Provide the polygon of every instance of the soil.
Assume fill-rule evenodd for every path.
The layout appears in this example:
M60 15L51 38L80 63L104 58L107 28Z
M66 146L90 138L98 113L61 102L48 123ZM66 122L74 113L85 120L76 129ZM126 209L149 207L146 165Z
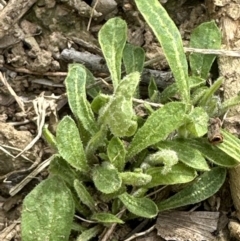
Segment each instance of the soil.
M0 0L0 107L0 236L0 240L21 240L20 233L20 214L22 201L25 195L38 183L46 177L47 173L46 168L39 169L34 179L28 185L24 180L27 176L50 156L52 152L41 137L41 130L44 124L48 124L54 133L58 121L64 114L69 113L65 93L64 80L67 74L67 67L70 62L77 61L83 63L92 71L95 77L108 77L109 73L102 59L102 55L97 37L100 27L110 18L116 16L123 18L128 23L128 42L143 47L146 53L146 61L160 56L160 61L149 66L150 71L154 71L158 74L164 74L169 73L169 68L161 48L153 34L141 16L132 0L116 0L100 1L94 9L95 2L90 1L60 0ZM180 30L185 46L187 46L192 29L209 19L204 1L196 0L160 0ZM200 204L203 210L210 211L219 211L219 200L221 200L221 211L226 214L231 212L232 204L228 187L224 187L217 195ZM134 240L169 240L166 235L162 238L154 231L146 236L140 237ZM139 225L126 226L121 230L116 229L116 233L126 233L121 238L125 239L132 230ZM218 232L225 238L224 229L227 225L228 220ZM147 230L147 224L136 231ZM234 223L230 228L237 229Z

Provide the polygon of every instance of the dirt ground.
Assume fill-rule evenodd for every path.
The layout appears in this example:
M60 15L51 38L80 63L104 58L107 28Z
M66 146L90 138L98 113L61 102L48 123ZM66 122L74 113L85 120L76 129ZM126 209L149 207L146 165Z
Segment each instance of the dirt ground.
M0 0L0 130L0 239L5 241L20 240L20 215L22 201L24 197L33 187L47 176L47 159L53 153L41 137L41 130L44 124L48 124L51 131L55 131L57 120L69 112L65 93L64 80L67 73L67 67L69 63L78 62L85 64L93 73L96 78L104 78L109 76L97 39L98 32L107 19L116 16L123 18L128 23L128 42L143 47L146 53L146 61L160 56L160 61L149 66L142 84L146 81L151 73L159 78L159 87L163 89L172 78L168 66L161 49L156 39L136 8L133 0L126 0L80 1L73 0ZM160 0L167 10L179 28L185 45L187 46L192 29L201 23L209 20L204 1L196 0ZM210 240L216 240L214 236L219 236L218 240L229 240L229 230L236 233L239 226L233 222L231 227L227 218L233 212L228 185L216 195L203 203L199 204L201 210L213 212L215 216L211 218L216 222L222 222L220 226ZM129 225L120 230L116 230L124 240L132 234L145 230L150 227L148 222L141 226ZM170 240L167 233L163 235L165 227L158 225L157 230L134 240ZM198 219L204 222L204 218L199 213ZM177 240L185 240L176 235ZM219 203L221 199L221 210L219 210ZM220 219L218 211L221 211ZM27 178L30 173L31 179ZM229 229L225 229L229 224Z

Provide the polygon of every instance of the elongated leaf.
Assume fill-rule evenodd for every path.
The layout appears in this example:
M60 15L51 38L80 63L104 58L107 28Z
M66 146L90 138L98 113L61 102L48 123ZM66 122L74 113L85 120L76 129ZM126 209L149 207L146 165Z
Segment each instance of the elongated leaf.
M103 124L107 124L114 135L118 137L126 136L130 136L134 134L136 130L137 126L137 122L132 118L135 116L132 105L132 98L135 92L137 86L140 80L140 74L137 72L133 72L125 77L119 84L116 89L114 94L106 106L102 109L100 113L99 120L100 125Z
M169 102L173 96L177 94L178 90L177 84L175 83L174 83L170 85L165 88L160 94L160 102L163 103Z
M56 144L57 146L56 142L56 138L49 130L46 125L43 127L43 129L42 133L44 138L51 147L56 150L57 149Z
M195 29L193 31L190 38L190 47L196 48L209 49L219 49L221 46L221 33L215 22L211 21L212 22L207 22L200 25ZM191 69L193 75L202 77L203 79L207 78L213 62L216 57L216 55L206 55L198 53L192 53L189 57Z
M205 110L204 109L200 107L195 107L192 112L188 115L187 119L189 120L189 123L187 123L186 128L194 137L201 137L207 133L208 129L208 123L209 117Z
M208 105L208 103L212 98L215 92L219 89L223 82L223 78L220 78L214 82L213 85L209 88L208 89L201 99L199 103L200 106L204 107Z
M127 27L126 22L121 19L117 17L109 20L105 23L99 32L99 41L102 51L107 63L111 76L114 88L115 90L121 78L121 68L122 54L127 38Z
M116 192L121 187L122 181L117 170L112 164L105 162L104 162L102 166L97 166L93 168L93 181L97 189L103 193L108 194Z
M141 151L145 148L158 142L165 139L169 134L183 124L185 116L185 105L180 102L172 102L167 104L150 115L150 116L144 124L138 131L135 135L130 145L128 150L127 157L130 158Z
M96 83L96 81L92 73L85 67L86 73L86 82L87 94L93 98L94 98L98 95L100 91L100 87L97 85L91 88L87 88L87 87Z
M65 116L60 122L58 125L56 135L57 147L60 154L68 163L80 171L85 172L89 170L89 168L81 141L79 134L78 129L74 121L69 116Z
M74 181L74 187L78 195L78 196L82 203L89 207L90 210L94 212L95 211L96 211L95 203L92 197L92 195L91 195L83 184L83 183L76 179Z
M162 185L170 185L183 183L187 183L193 180L194 180L197 175L196 171L195 170L181 163L177 163L179 164L174 165L171 169L167 174L163 174L164 168L165 167L152 167L148 169L147 168L146 174L147 174L153 177L152 178L151 182L146 185L146 188L149 188Z
M158 211L156 204L150 199L145 197L141 198L134 197L128 194L128 193L124 193L120 195L119 198L130 212L140 217L151 218L155 217L157 215Z
M224 168L216 167L217 168L212 168L211 171L207 172L201 175L201 177L195 182L183 189L173 196L168 199L161 202L157 204L159 211L162 211L176 208L191 204L194 204L202 201L210 197L218 191L224 182L226 177L226 171Z
M207 92L209 88L206 86L202 86L204 87L200 87L193 91L192 95L191 96L191 102L193 106L196 106L203 97Z
M145 55L144 51L141 47L135 46L131 44L126 44L123 51L123 62L125 66L126 72L128 74L129 74L136 71L140 73L144 70L143 69L145 59Z
M240 104L240 95L238 95L233 97L232 97L226 100L222 103L220 115L224 114L229 108Z
M142 173L130 172L122 172L121 174L120 172L120 177L121 177L124 184L128 185L137 186L141 186L145 185L151 181L152 177L150 175Z
M97 129L96 120L95 122L94 116L86 97L86 85L87 73L85 67L79 64L71 64L69 68L68 74L66 79L65 80L68 98L68 101L71 109L73 113L82 123L84 128L92 134L96 133Z
M72 167L72 166L59 155L57 155L55 154L52 159L50 163L50 165L48 171L52 174L60 176L62 179L63 180L71 186L73 186L74 180L78 178L80 178L80 173L75 171L77 170Z
M87 241L98 235L98 232L99 234L102 230L102 226L98 225L94 227L87 230L83 232L82 233L82 234L78 236L77 241Z
M188 66L185 54L183 48L181 36L176 26L163 7L158 0L148 0L150 1L142 0L135 0L136 4L140 12L143 16L146 21L153 31L161 45L165 54L167 60L175 78L179 91L184 102L189 103L190 99L190 93L188 81Z
M120 219L114 215L110 213L96 213L92 215L91 218L93 220L95 220L101 223L116 223L123 224L124 222Z
M122 142L119 138L115 137L113 137L110 141L107 148L107 154L110 161L119 171L122 171L124 167L125 163L125 159L126 151L124 146Z
M28 194L24 200L23 205L21 228L23 241L37 241L35 240L44 241L54 241L59 240L59 236L64 241L68 241L71 229L74 213L74 204L71 192L70 191L62 179L58 178L56 175L43 181Z
M94 113L98 114L100 109L108 102L110 98L109 95L102 94L98 94L93 100L91 103L91 107L94 112Z
M216 145L217 149L218 148L231 157L235 159L238 163L239 165L240 159L240 140L236 137L230 133L225 130L221 130L221 133L223 137L223 142L220 144Z
M161 150L156 152L152 154L148 155L144 161L146 164L150 164L150 166L156 166L160 164L164 164L164 166L162 170L162 174L166 174L170 171L171 171L172 166L173 166L179 161L178 156L176 152L172 150L168 149L163 149Z
M204 157L205 157L210 161L220 166L227 167L233 167L240 163L239 162L221 150L216 146L215 145L211 145L206 139L202 138L200 139L189 139L179 140L181 143L196 149L201 152Z
M206 171L210 170L209 169L209 167L205 159L198 150L195 149L185 143L183 143L180 141L164 141L159 143L158 142L157 146L162 149L168 149L173 150L177 153L179 160L185 164L186 165L197 170Z

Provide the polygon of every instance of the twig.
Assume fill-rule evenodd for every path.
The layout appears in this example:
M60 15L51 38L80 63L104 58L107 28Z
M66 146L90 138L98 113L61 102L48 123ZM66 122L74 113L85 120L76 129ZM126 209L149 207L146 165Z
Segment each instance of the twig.
M146 230L146 231L138 233L136 233L127 239L123 240L126 241L130 241L138 237L145 235L149 233L155 229L155 225L153 225L153 226Z
M73 216L80 220L87 223L99 223L96 221L88 220L81 217L77 215L75 215Z
M94 10L95 10L97 5L99 1L100 0L96 0L96 1L93 7L92 8L90 17L88 23L87 27L87 31L89 31L92 20L94 14Z
M164 106L165 105L161 104L150 102L144 100L133 98L133 101L137 103L143 104L147 104L157 108L160 108Z
M216 49L200 49L196 48L184 47L184 51L187 52L199 53L208 55L210 54L226 56L236 57L240 57L240 51L238 50L232 50Z

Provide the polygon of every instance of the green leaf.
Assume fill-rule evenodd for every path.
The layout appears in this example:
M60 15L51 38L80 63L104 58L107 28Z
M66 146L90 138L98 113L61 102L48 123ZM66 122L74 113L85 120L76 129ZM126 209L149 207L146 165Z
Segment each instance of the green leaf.
M56 141L56 137L51 133L46 125L44 125L42 132L42 134L47 143L55 150L57 149L56 144L57 146Z
M144 51L141 47L135 46L131 44L126 44L123 51L123 61L126 71L127 74L129 74L136 71L140 73L142 73L145 59L145 55Z
M136 4L140 12L143 16L146 21L153 31L161 45L165 54L167 60L172 71L180 93L183 101L188 104L190 100L190 92L188 80L188 66L186 57L184 51L181 36L176 26L163 7L158 0L153 0L149 1L143 0L135 0Z
M135 115L132 105L132 98L135 92L137 86L140 80L140 74L137 72L133 72L125 77L119 84L110 100L106 106L102 108L100 112L99 121L100 125L103 124L107 124L113 134L118 137L129 136L133 135L136 130L137 126L137 122L132 118L136 116Z
M160 94L160 102L163 103L169 102L169 99L170 101L172 97L177 94L178 90L176 83L174 83L170 85L165 88Z
M119 171L121 171L123 170L125 165L125 161L126 151L124 146L122 142L119 138L115 137L113 137L110 141L107 148L107 154L110 161Z
M155 102L155 99L157 99L156 97L160 98L159 97L159 93L160 94L158 90L158 87L157 87L155 79L154 79L151 75L150 80L148 87L148 96L152 102Z
M206 80L202 78L195 76L189 76L188 81L189 81L190 89L192 89L200 86L206 83Z
M207 139L203 138L199 138L197 139L189 139L179 140L181 143L187 146L191 146L191 147L196 149L202 153L202 155L210 161L220 166L227 167L233 167L240 163L239 162L221 150L216 146L209 143Z
M79 64L70 64L69 69L67 77L65 80L68 98L68 102L73 113L82 123L84 128L90 133L93 135L98 130L94 116L86 97L86 85L87 73L85 67Z
M162 174L166 174L170 171L171 171L172 166L174 166L178 161L178 157L176 152L172 150L167 149L163 149L161 150L156 152L152 154L148 155L144 161L146 163L152 165L150 166L155 166L160 164L164 164L164 166L162 170ZM144 163L141 165L143 166Z
M180 161L184 163L186 165L197 170L204 171L208 171L209 169L209 167L205 159L198 150L195 149L185 143L180 142L182 141L177 141L173 140L171 141L167 141L159 142L156 146L162 149L168 149L172 150L176 152Z
M107 65L111 74L111 77L113 84L115 90L121 78L121 67L122 55L123 51L127 38L127 27L126 22L121 19L117 17L109 20L105 23L99 32L98 37L99 35L99 41L102 51L107 63Z
M128 150L127 157L130 158L149 146L154 144L160 141L165 139L169 134L183 124L185 116L185 105L180 102L172 102L167 104L150 115L147 120L142 127L138 130L133 139L130 145Z
M95 226L94 227L87 230L81 233L83 234L79 235L76 241L88 241L92 238L93 238L99 234L102 230L102 226L99 225Z
M23 203L23 207L21 224L22 240L25 241L47 241L54 241L59 240L60 236L62 241L68 241L71 229L73 219L74 215L74 204L71 192L70 191L62 179L58 178L57 176L53 176L43 181L28 194L25 198Z
M209 88L206 86L202 86L204 87L199 87L195 90L193 92L191 96L191 102L193 106L196 106L206 93L207 92Z
M236 95L238 96L231 97L223 102L221 108L220 116L221 115L223 115L229 108L240 104L240 95Z
M95 220L101 223L116 223L123 224L124 222L120 219L114 215L110 213L96 213L92 215L91 218L93 220Z
M127 193L124 193L120 195L119 198L128 210L132 213L140 217L148 218L152 218L156 216L158 212L157 206L156 205L151 199L143 197L144 198L140 198L134 197L132 196Z
M90 210L94 212L95 210L96 212L96 208L94 200L91 195L83 184L83 183L76 179L74 181L74 187L77 193L79 198L82 203L89 207Z
M94 112L94 113L98 114L100 109L109 101L110 97L110 96L100 93L101 94L99 94L95 97L91 103L91 107Z
M221 130L221 133L223 137L223 142L220 144L216 145L217 149L218 148L225 153L236 160L238 163L239 165L240 159L240 140L236 137L230 133L225 130Z
M222 78L218 78L208 89L203 96L199 102L199 105L205 108L207 108L207 106L212 98L213 98L214 93L219 89L222 84L224 79Z
M86 87L90 85L92 85L96 83L96 81L92 73L85 67L86 75L87 73L86 78L86 85L87 85ZM87 94L93 98L95 98L99 93L101 89L100 88L97 84L96 86L95 86L91 88L87 88Z
M159 211L170 210L168 209L173 209L184 206L197 203L202 201L212 196L213 195L220 189L224 182L226 177L226 171L224 168L216 167L217 168L212 168L210 172L206 172L200 176L197 181L191 184L185 188L180 191L176 194L168 199L158 203L157 204Z
M187 123L186 128L194 137L201 137L207 133L208 129L208 125L209 117L205 110L204 109L200 107L197 107L193 109L193 110L187 117L189 123Z
M193 31L190 38L190 47L196 48L207 49L220 49L221 45L221 32L213 20L212 22L207 22L200 25L195 29ZM216 57L216 55L210 54L212 55L208 55L199 53L191 53L189 57L191 69L192 71L192 75L199 76L205 79L207 78L213 62Z
M151 181L152 177L150 175L142 173L130 172L122 172L121 174L120 172L120 177L121 177L123 184L135 186L141 186L145 185Z
M58 150L60 154L67 162L78 170L83 172L87 172L89 169L84 151L79 134L78 129L74 121L69 116L65 116L59 123L57 127L56 137L57 145Z
M101 165L103 166L95 166L93 169L93 174L92 172L93 177L93 181L97 189L103 193L108 194L115 192L121 187L122 181L117 170L112 164L105 162Z
M156 186L165 185L171 185L176 184L187 183L195 179L197 175L196 171L195 171L191 168L181 163L178 163L172 167L170 171L166 174L163 173L164 169L164 167L152 167L148 169L147 168L146 174L153 176L151 182L146 185L146 188L151 188Z
M59 155L55 154L52 158L48 171L52 174L60 176L62 179L63 180L71 186L73 186L74 180L77 178L79 178L80 174L73 169L72 166Z

